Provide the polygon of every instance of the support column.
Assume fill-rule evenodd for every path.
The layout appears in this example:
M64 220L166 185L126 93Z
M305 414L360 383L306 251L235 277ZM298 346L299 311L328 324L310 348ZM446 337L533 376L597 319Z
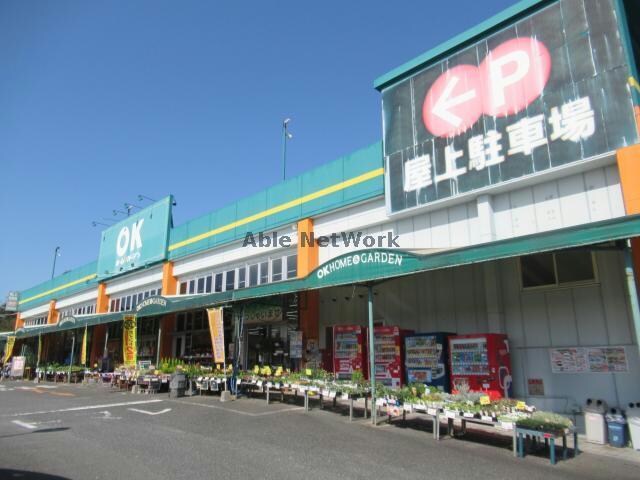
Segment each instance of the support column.
M160 353L160 359L172 357L172 338L171 332L175 332L176 314L167 314L162 317L161 324L162 333Z
M14 327L14 331L20 328L23 328L24 326L24 321L21 317L20 311L19 313L18 311L16 318L15 324Z
M173 273L173 262L168 261L163 264L162 274L163 272L162 283L162 295L164 296L177 294L177 280Z
M617 161L626 215L640 214L640 143L617 150ZM637 345L640 349L640 313L638 306L639 285L637 281L640 271L640 236L630 239L630 250L625 251L625 274L627 282L627 292L631 308L632 319L634 325ZM637 120L639 111L636 106Z
M504 318L504 314L502 309L501 292L498 280L497 261L491 261L482 263L483 280L485 295L488 330L489 333L505 333Z
M58 321L58 312L56 309L56 300L50 300L49 305L49 309L48 313L47 324L56 324Z
M311 242L314 230L313 223L313 219L308 218L299 221L297 227L298 234L297 257L297 278L304 278L318 266L319 262L319 253L318 246L315 242ZM300 329L303 333L304 350L306 353L309 340L315 340L315 344L319 346L319 290L312 290L314 291L300 292L299 304L300 324Z

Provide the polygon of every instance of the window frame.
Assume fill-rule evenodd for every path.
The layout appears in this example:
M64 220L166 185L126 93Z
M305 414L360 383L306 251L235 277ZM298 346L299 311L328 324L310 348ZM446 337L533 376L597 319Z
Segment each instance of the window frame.
M517 268L520 290L524 293L546 290L562 289L586 286L598 285L600 282L596 256L594 251L592 250L588 252L590 256L593 270L593 279L559 283L556 255L564 252L567 250L559 250L561 251L543 252L539 252L531 254L530 255L535 255L539 253L549 253L552 255L553 265L553 272L556 283L543 285L526 287L524 286L523 281L522 263L521 258L529 255L524 255L518 256L517 263Z

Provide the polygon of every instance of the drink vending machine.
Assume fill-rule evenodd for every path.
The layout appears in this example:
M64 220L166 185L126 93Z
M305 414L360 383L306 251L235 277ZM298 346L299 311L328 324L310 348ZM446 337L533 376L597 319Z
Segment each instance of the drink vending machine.
M365 327L349 325L337 325L333 327L333 368L334 374L337 379L350 379L353 372L359 369L363 374L367 379L366 344L366 336L367 330Z
M462 385L467 385L471 391L486 392L492 400L502 398L508 398L512 396L511 386L512 382L509 346L507 336L502 334L475 334L471 335L461 335L449 337L449 349L451 373L451 389L457 392Z
M404 371L402 359L402 352L404 345L404 339L407 334L414 333L411 331L402 330L396 326L379 326L374 328L374 338L375 346L374 350L375 372L375 380L385 385L394 388L400 388L404 382Z
M450 392L449 360L448 353L448 337L456 334L444 332L430 333L414 334L405 337L405 359L406 379L407 383L423 383L427 385L436 387L440 390Z

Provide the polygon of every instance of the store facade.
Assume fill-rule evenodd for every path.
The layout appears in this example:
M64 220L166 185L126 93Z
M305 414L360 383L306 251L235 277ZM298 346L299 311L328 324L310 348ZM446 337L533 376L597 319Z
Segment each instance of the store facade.
M383 141L179 226L172 227L170 195L102 233L99 260L20 293L15 352L28 343L40 351L40 362L79 363L79 346L87 330L87 365L111 369L122 363L122 316L134 312L138 323L138 360L154 364L167 357L202 364L214 363L206 308L224 306L225 359L247 369L263 364L334 369L334 326L369 326L368 294L371 287L373 325L417 333L440 332L462 335L507 335L511 364L508 373L512 394L544 409L569 412L588 398L602 398L613 406L640 399L639 321L634 273L640 266L640 180L637 114L636 64L625 15L634 16L628 1L524 1L522 3L375 81L383 102Z

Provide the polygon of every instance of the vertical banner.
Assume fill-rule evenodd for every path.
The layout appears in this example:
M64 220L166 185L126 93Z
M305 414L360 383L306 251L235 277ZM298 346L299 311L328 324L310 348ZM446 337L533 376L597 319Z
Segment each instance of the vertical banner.
M225 363L224 338L223 313L223 308L212 308L207 309L212 345L213 347L214 363Z
M127 367L135 367L137 362L137 326L136 315L123 315L123 336L122 340L123 346L123 353L124 365Z
M3 364L8 362L12 355L16 337L14 336L9 336L8 335L7 340L5 347L5 354L3 360Z
M86 366L87 346L87 342L88 338L87 337L88 333L87 330L87 326L85 325L84 333L81 348L81 353L80 364L84 366Z

